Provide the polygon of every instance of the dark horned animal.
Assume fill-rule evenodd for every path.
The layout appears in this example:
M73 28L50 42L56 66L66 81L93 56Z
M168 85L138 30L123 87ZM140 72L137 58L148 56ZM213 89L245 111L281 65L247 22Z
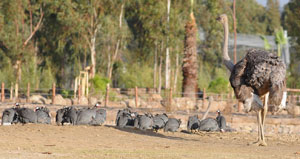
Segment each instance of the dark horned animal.
M245 111L248 112L252 110L257 111L258 121L258 141L254 143L261 146L265 146L267 145L264 139L264 133L263 126L264 128L265 119L268 109L268 103L276 108L284 107L285 102L283 96L287 94L284 92L286 88L285 84L286 68L284 64L279 57L268 52L262 50L250 49L242 59L234 65L231 60L228 54L228 19L226 14L222 14L222 15L216 19L221 22L223 26L224 30L223 58L224 63L231 73L230 77L230 81L231 85L234 90L236 98L240 101L244 103ZM264 104L259 98L264 96Z

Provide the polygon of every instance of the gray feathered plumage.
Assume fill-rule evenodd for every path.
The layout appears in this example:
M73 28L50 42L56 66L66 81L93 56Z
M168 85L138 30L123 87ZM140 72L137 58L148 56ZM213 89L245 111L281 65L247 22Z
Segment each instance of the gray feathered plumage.
M269 91L269 100L270 104L279 105L282 99L283 95L283 91L285 91L285 81L286 69L285 65L279 57L270 53L266 51L254 49L249 49L245 57L238 62L234 67L230 77L230 82L235 92L237 98L243 101L249 94L249 93L253 92L259 96L263 95Z

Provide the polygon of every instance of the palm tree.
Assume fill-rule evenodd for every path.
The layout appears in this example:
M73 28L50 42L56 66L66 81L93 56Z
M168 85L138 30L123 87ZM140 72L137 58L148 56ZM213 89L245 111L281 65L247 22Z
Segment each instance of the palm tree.
M183 75L183 88L182 86L183 92L183 96L186 97L196 97L197 89L198 86L197 81L198 74L197 53L196 40L197 30L197 26L192 9L191 7L190 20L186 23L185 28L185 34L184 49L184 53L182 69ZM193 0L191 0L191 5L193 8Z

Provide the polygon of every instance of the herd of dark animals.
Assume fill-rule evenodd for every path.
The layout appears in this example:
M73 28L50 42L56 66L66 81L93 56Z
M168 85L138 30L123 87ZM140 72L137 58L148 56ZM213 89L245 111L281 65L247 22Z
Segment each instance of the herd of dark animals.
M150 113L146 113L141 115L136 112L132 112L129 108L118 111L115 122L117 128L128 128L130 127L142 130L152 130L156 132L160 129L163 129L164 132L176 132L181 124L181 120L174 118L169 118L167 114L157 114L154 116ZM63 125L66 123L73 125L91 125L96 126L104 124L106 120L106 110L99 108L100 104L96 104L93 108L87 108L77 109L72 106L62 108L56 111L56 125ZM21 108L18 102L15 107L6 109L3 111L2 120L2 125L8 125L20 123L24 124L29 123L51 124L51 117L49 113L49 109L45 107L37 107L33 110L28 108ZM187 125L187 129L189 133L193 133L196 131L219 131L223 132L228 131L232 131L231 127L226 126L226 121L224 117L218 109L218 115L215 120L214 118L198 119L198 115L190 116Z

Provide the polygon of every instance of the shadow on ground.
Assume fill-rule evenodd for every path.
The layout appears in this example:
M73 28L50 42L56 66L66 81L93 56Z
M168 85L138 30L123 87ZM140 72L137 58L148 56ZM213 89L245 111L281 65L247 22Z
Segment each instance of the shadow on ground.
M174 140L178 140L193 141L199 141L201 140L193 139L188 139L180 137L170 136L165 136L168 134L174 134L179 132L171 133L173 132L164 132L166 135L159 133L154 132L151 130L147 130L145 131L141 130L131 127L120 128L115 126L107 125L104 126L106 127L115 128L115 129L126 132L133 133L135 134L148 136L161 138ZM189 134L191 133L186 133Z

